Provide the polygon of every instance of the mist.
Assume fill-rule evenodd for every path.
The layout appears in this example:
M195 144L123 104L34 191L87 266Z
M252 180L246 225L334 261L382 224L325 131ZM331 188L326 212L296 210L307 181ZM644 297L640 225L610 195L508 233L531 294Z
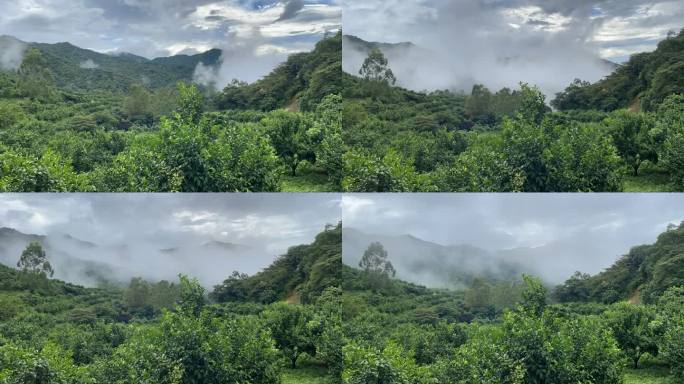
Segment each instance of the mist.
M267 44L267 40L263 37L258 29L253 29L249 36L237 38L234 33L227 38L228 43L218 47L222 52L218 65L214 66L207 66L200 62L196 67L192 78L196 83L211 86L218 90L222 89L234 80L251 83L270 73L277 65L286 60L289 51Z
M99 65L92 60L93 59L89 59L84 61L79 64L79 67L83 69L94 69L99 68Z
M18 70L22 63L27 44L8 36L0 36L0 69L14 71Z
M345 34L357 36L363 40L385 43L409 42L409 45L382 48L397 79L397 85L419 91L446 90L470 92L474 84L483 84L493 91L506 87L516 89L520 81L539 86L548 98L563 90L576 78L592 82L599 80L613 71L616 65L603 59L618 59L607 54L616 50L605 44L605 25L610 19L607 14L616 6L596 1L586 1L562 5L557 2L527 1L502 2L484 1L422 1L409 4L373 1L364 2L353 0L344 6ZM368 52L346 38L343 47L343 70L356 75ZM620 11L627 13L639 4L625 4ZM623 34L625 39L631 38L626 31L609 31ZM617 46L622 41L612 41ZM661 26L668 27L661 19Z
M356 268L364 251L372 241L379 241L384 245L400 279L432 287L463 288L475 277L482 276L494 280L511 280L524 273L539 276L549 284L562 283L576 271L595 274L610 266L634 246L653 243L669 224L684 221L684 197L673 194L453 194L436 195L424 194L373 196L364 193L343 196L343 262Z
M315 194L304 198L294 195L165 195L48 195L38 196L21 194L0 196L0 253L0 263L14 268L26 244L32 241L43 243L48 258L55 270L55 278L87 286L95 286L104 282L125 284L133 277L142 277L148 281L175 280L180 273L198 278L203 285L210 287L223 281L234 271L253 274L268 266L291 246L311 243L326 224L339 222L339 198L335 195Z

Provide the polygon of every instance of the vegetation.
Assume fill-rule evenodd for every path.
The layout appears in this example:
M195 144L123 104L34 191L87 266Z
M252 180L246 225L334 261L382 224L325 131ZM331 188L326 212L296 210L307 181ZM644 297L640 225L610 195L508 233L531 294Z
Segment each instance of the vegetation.
M675 278L680 269L672 267L660 273L669 275L661 290L651 291L652 304L620 301L609 304L594 301L580 290L575 290L579 298L554 303L556 296L567 294L568 284L551 291L536 278L525 276L511 286L519 289L493 289L498 283L476 278L467 290L442 290L425 288L393 279L389 273L369 273L368 262L360 269L344 266L342 309L345 336L343 382L348 383L567 383L681 382L684 349L682 333L684 304L684 286ZM669 255L677 255L675 234L684 228L670 229L660 237L657 246L670 248L660 250ZM382 251L382 244L372 244L363 258L390 263L392 256ZM571 280L583 279L584 275L576 275ZM506 295L513 290L515 298ZM378 279L383 279L385 284L377 284ZM643 275L632 271L630 275Z
M313 244L293 247L272 266L252 278L245 277L244 286L250 292L268 288L274 293L271 299L257 302L248 297L229 301L214 301L197 281L181 275L179 283L161 282L151 283L135 277L127 287L87 288L51 279L44 273L37 273L32 269L17 270L0 265L0 383L205 383L287 383L291 382L338 383L341 370L341 351L340 282L337 275L322 276L330 264L341 263L341 225L326 227ZM38 244L30 244L20 260L43 260L45 255ZM300 274L284 285L280 278L284 268L292 268ZM280 300L300 292L305 302L301 304ZM25 273L38 276L30 280L21 278Z
M270 74L252 84L234 83L219 93L187 84L197 63L216 64L217 54L214 50L195 57L181 56L150 61L141 58L100 56L94 57L102 66L91 70L99 74L85 79L77 59L99 54L64 44L48 45L38 44L28 49L18 72L0 72L0 191L42 192L61 191L155 192L162 191L195 192L278 191L288 188L314 190L340 190L342 146L341 133L341 102L337 80L341 66L341 35L323 38L312 52L293 55ZM154 80L144 82L130 78L134 72ZM307 170L300 183L298 178L300 169Z
M670 32L667 38L659 43L657 49L652 52L632 55L627 63L619 66L614 73L593 84L576 79L566 90L558 94L552 105L561 110L591 109L605 111L629 108L651 111L656 111L658 107L669 95L684 93L684 83L680 72L684 66L684 29L678 33Z
M671 224L665 233L660 234L656 242L650 245L642 245L634 247L611 266L599 274L592 276L578 272L555 290L555 294L559 301L564 302L592 301L610 304L625 300L629 300L654 304L669 287L684 285L684 260L681 255L684 250L684 223L677 225Z
M440 191L445 192L586 192L682 190L682 133L683 89L677 76L684 60L684 32L660 43L658 50L650 54L636 55L604 80L595 84L576 82L550 102L556 111L549 109L544 95L533 85L521 84L518 90L502 89L494 93L482 85L475 85L468 95L451 91L415 92L393 86L397 80L390 69L391 65L377 46L371 50L357 77L343 74L343 136L349 150L343 155L344 167L343 189L352 192ZM635 98L648 107L632 109ZM617 94L621 101L613 100Z

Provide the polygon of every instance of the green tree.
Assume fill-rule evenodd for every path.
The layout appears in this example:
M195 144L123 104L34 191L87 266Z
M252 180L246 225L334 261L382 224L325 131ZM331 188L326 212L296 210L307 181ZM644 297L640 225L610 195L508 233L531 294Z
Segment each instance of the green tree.
M684 380L684 286L671 286L660 297L657 304L658 315L653 325L660 333L661 335L657 343L658 347L659 356L670 365L673 375L679 380Z
M288 359L292 368L296 368L297 360L302 353L306 353L312 356L316 355L315 341L308 325L313 319L313 314L307 306L283 304L273 304L270 309L263 314L266 321L266 325L270 330L277 347Z
M316 163L325 170L332 182L339 185L343 176L343 166L342 157L345 150L345 144L342 137L342 97L338 95L328 95L322 99L316 110L316 118L313 127L309 130L308 135L313 138Z
M525 286L522 292L522 299L520 305L525 312L533 316L541 316L546 307L547 290L544 286L540 279L525 275L524 274L523 279Z
M588 300L591 294L587 285L591 275L577 271L565 282L557 287L554 292L555 297L561 302L580 302Z
M198 124L202 116L204 105L204 101L202 95L194 84L189 85L182 82L177 83L177 89L179 96L179 100L177 108L177 113L184 122L188 124Z
M381 351L373 347L366 347L353 343L344 346L344 371L342 376L344 384L366 384L370 383L387 384L426 384L432 382L427 368L418 366L410 354L395 343L389 342L387 346Z
M313 123L309 116L282 110L273 112L266 117L262 121L278 156L289 169L292 176L296 176L297 168L301 161L306 160L315 161L314 152L307 133L311 128Z
M482 124L492 124L494 121L494 116L492 112L493 105L492 104L492 98L493 96L490 90L481 84L474 84L470 96L466 98L465 107L465 113L473 120Z
M546 104L544 95L538 87L529 85L525 83L520 83L521 93L521 103L519 113L525 121L534 124L541 124L547 112L550 112L550 108Z
M654 140L650 133L654 126L654 123L650 116L651 115L634 113L624 110L614 112L605 120L605 124L607 124L615 146L619 154L626 164L631 167L634 176L638 176L638 172L641 165L644 161L648 160L655 163L658 160Z
M388 278L396 276L396 271L388 258L388 254L381 243L377 242L372 242L365 251L359 263L360 268L367 273Z
M199 316L206 302L205 295L205 291L197 279L191 279L184 275L179 275L180 283L180 299L178 305L179 310L186 315L191 316Z
M659 162L670 174L671 179L676 188L680 188L684 187L684 102L684 95L671 95L665 99L659 108L656 117L656 128L653 133L657 140L662 143L658 148L658 154Z
M632 362L635 369L638 368L639 361L643 354L649 353L654 356L658 356L657 337L650 323L655 319L656 315L654 308L644 305L634 305L626 303L619 303L614 305L604 315L620 348L623 352Z
M43 100L47 100L51 98L54 86L54 79L52 74L48 67L48 62L37 48L29 48L25 53L21 64L18 71L19 77L17 87L22 95L26 96L32 99Z
M153 119L152 110L153 95L141 84L137 84L132 84L129 90L128 95L123 102L123 112L131 121L139 121L145 123L151 123Z
M388 61L380 49L376 48L371 50L368 56L364 61L358 73L366 80L371 82L392 85L396 84L396 78L393 73L388 64Z
M345 340L343 329L341 308L342 296L342 289L338 287L330 287L325 289L316 302L317 309L316 320L316 325L319 329L316 332L315 342L316 354L319 359L326 363L329 372L335 382L340 382L343 369L343 361L344 357L342 351Z
M41 244L37 242L30 242L22 253L16 266L26 273L36 274L44 276L51 277L54 275L54 270L49 261Z
M492 288L485 278L478 277L473 280L465 294L465 302L466 306L477 311L484 311L492 304Z
M396 192L419 191L426 189L427 179L416 173L411 159L407 159L394 149L389 149L383 157L358 150L350 150L343 155L344 167L344 177L342 183L343 189L350 192Z

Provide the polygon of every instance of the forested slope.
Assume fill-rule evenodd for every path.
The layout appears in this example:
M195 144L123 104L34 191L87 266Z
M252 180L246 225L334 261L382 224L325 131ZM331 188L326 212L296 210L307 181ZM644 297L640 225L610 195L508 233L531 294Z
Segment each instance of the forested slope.
M321 100L325 96L331 94L339 94L341 90L342 58L342 35L340 31L335 35L330 36L317 43L313 51L309 52L290 55L287 60L263 78L251 84L236 82L231 84L215 97L216 106L220 109L251 109L264 111L288 107L295 110L311 111Z
M674 94L684 93L684 79L681 75L684 71L684 29L677 34L672 34L658 44L657 49L652 52L635 54L625 63L621 65L611 74L605 78L593 84L577 80L564 91L558 94L551 104L555 107L562 110L581 109L591 109L609 111L628 107L650 111L655 111L667 96Z
M313 243L289 248L287 252L276 259L273 264L253 276L236 273L222 284L215 287L211 296L219 302L240 301L246 300L267 303L288 299L296 302L311 303L315 301L326 287L340 286L342 258L342 229L340 223L335 226L330 226L323 232L318 235Z
M606 270L596 275L592 276L578 272L570 279L556 289L556 294L561 301L593 301L611 303L628 299L653 303L670 287L684 285L684 223L668 227L667 231L659 235L655 243L648 245L642 245L634 247Z
M21 44L26 49L34 48L40 51L53 75L57 85L61 88L71 90L92 90L127 91L132 84L143 83L153 89L174 85L179 81L192 81L194 71L198 63L210 66L217 65L222 52L218 49L213 49L203 53L192 55L180 55L162 58L148 59L143 57L125 53L117 54L104 54L75 46L67 42L52 44L23 42L9 36L0 36L0 47L6 47L10 44Z

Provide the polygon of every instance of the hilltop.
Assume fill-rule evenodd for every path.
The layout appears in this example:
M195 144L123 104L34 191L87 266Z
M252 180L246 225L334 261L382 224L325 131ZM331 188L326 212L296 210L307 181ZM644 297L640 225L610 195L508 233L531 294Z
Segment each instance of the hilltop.
M3 50L10 46L22 45L24 49L33 48L38 49L46 60L47 64L55 79L57 86L67 90L95 90L126 91L132 83L141 83L153 89L174 85L178 81L192 81L195 68L200 63L206 66L213 66L218 65L222 52L219 48L193 55L179 55L149 59L128 53L106 54L78 47L67 42L63 42L52 44L43 43L25 42L10 36L0 36L0 46Z

